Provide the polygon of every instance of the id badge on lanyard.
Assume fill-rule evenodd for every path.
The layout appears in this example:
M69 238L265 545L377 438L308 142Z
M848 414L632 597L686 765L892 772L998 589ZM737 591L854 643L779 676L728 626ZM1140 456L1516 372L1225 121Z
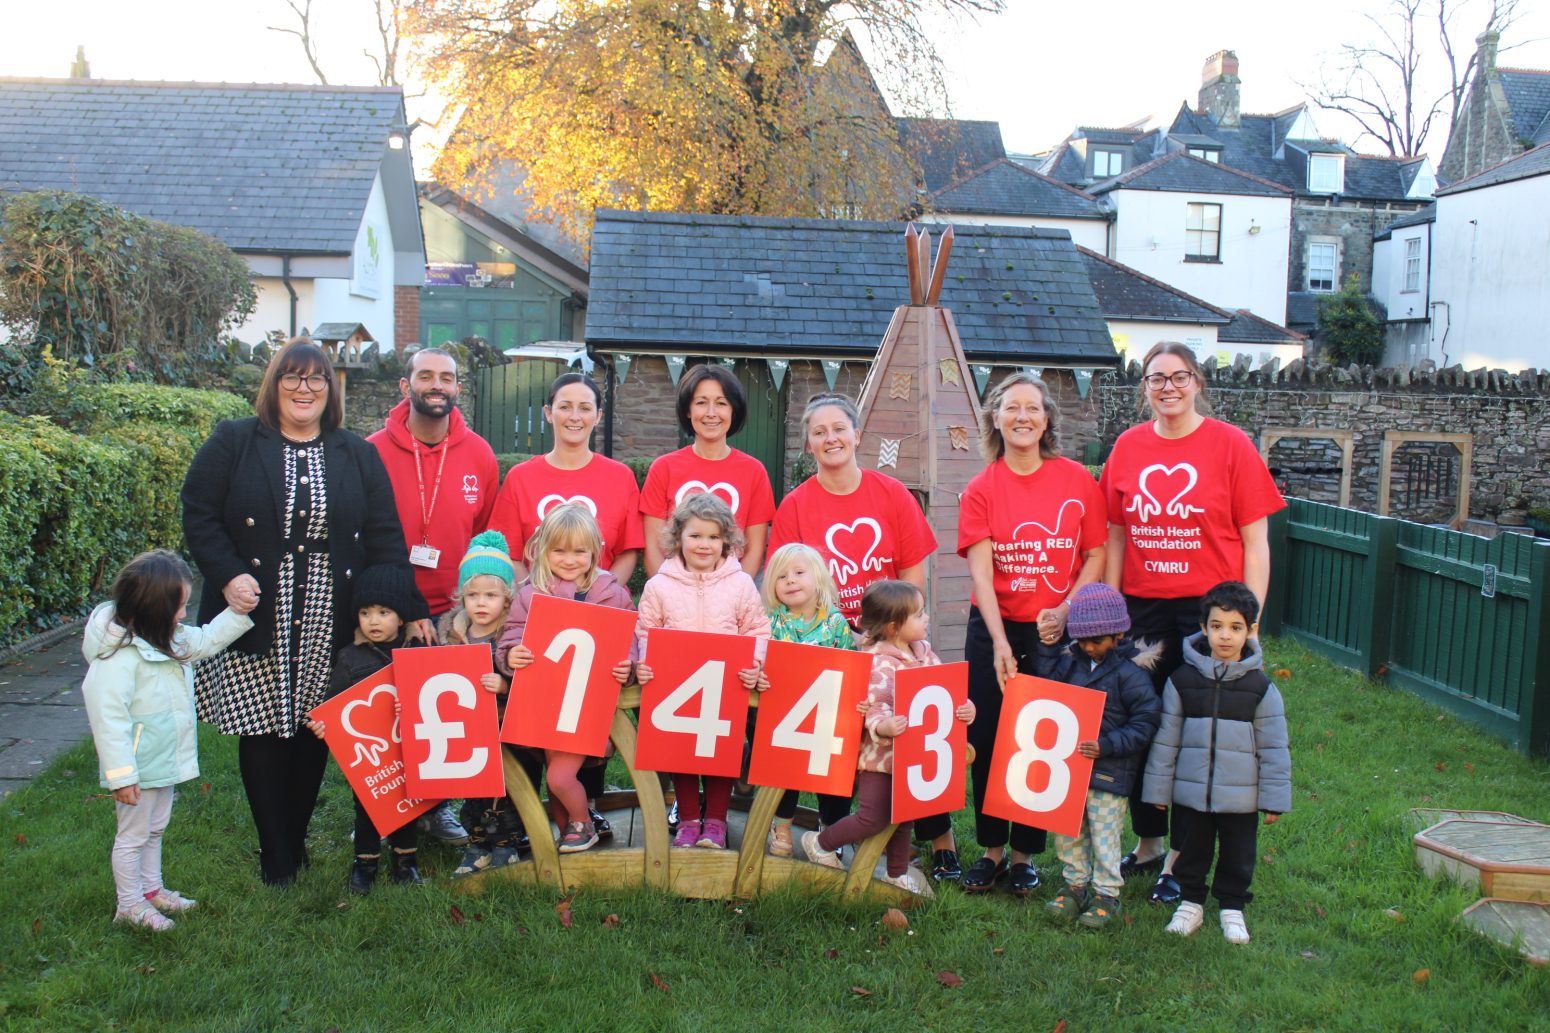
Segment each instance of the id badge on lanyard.
M428 541L430 524L438 496L447 453L450 449L444 441L429 504L426 503L421 462L418 441L413 448L416 464L417 479L422 517L422 543L411 547L409 551L409 562L415 566L434 570L438 567L441 550L431 546Z

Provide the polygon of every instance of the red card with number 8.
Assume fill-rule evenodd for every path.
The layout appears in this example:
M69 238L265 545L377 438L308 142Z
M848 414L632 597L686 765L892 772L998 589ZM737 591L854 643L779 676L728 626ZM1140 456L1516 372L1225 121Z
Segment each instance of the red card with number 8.
M642 688L636 760L638 770L732 777L740 775L749 695L737 672L754 667L754 637L653 628L648 631L646 655L642 661L652 669L653 679Z
M1018 673L1006 683L984 804L986 814L1068 836L1079 834L1094 761L1076 752L1078 742L1098 739L1106 694L1102 692Z
M908 717L907 730L894 740L892 820L897 823L958 810L965 806L967 723L956 719L956 709L967 701L967 662L903 669L896 671L894 713Z
M393 650L393 663L402 705L401 726L408 792L416 796L437 800L505 795L504 778L497 728L495 695L480 685L481 675L492 672L492 655L489 645L457 645Z
M611 671L619 661L629 659L638 616L633 611L535 594L521 642L535 654L531 665L514 672L500 737L503 742L593 756L604 754L621 686Z
M752 784L834 795L847 795L853 790L862 731L862 715L856 706L866 697L873 659L869 653L771 640L764 664L770 687L760 694L749 778Z

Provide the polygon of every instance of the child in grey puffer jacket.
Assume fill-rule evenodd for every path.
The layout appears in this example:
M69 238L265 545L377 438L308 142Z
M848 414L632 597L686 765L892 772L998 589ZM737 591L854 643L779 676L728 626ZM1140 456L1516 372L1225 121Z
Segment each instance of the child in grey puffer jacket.
M1173 803L1180 855L1173 869L1182 891L1182 902L1167 931L1190 936L1202 923L1206 875L1220 839L1221 852L1211 890L1220 903L1223 934L1232 943L1249 942L1242 909L1253 898L1250 889L1257 852L1257 815L1263 811L1268 826L1291 807L1291 770L1286 719L1281 695L1263 671L1263 657L1255 637L1260 603L1241 582L1224 582L1202 598L1202 631L1184 641L1184 662L1164 687L1162 720L1146 766L1142 800L1160 807Z

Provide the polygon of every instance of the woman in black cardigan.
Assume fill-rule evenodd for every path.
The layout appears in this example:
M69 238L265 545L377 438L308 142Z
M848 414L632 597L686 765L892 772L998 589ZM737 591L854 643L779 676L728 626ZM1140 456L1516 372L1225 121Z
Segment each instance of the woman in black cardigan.
M195 667L199 717L239 737L239 766L258 835L262 877L270 885L290 884L307 860L305 838L327 760L326 746L301 726L309 711L326 697L333 655L352 638L357 619L350 605L352 579L367 566L409 564L389 478L375 448L341 426L342 405L328 356L309 341L297 338L272 358L257 394L255 418L221 422L195 456L182 489L185 538L205 583L198 620L204 624L228 604L256 601L252 628L227 651ZM424 602L416 591L409 619L428 618Z

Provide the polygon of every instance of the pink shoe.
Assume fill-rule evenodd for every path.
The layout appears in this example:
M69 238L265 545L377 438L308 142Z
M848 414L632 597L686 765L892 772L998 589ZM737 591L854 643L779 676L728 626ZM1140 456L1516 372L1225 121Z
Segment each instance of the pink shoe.
M727 845L727 828L725 820L711 819L705 819L703 823L703 830L694 846L705 848L725 849Z
M697 820L682 820L672 842L673 847L694 848L700 836L700 827L701 823Z

